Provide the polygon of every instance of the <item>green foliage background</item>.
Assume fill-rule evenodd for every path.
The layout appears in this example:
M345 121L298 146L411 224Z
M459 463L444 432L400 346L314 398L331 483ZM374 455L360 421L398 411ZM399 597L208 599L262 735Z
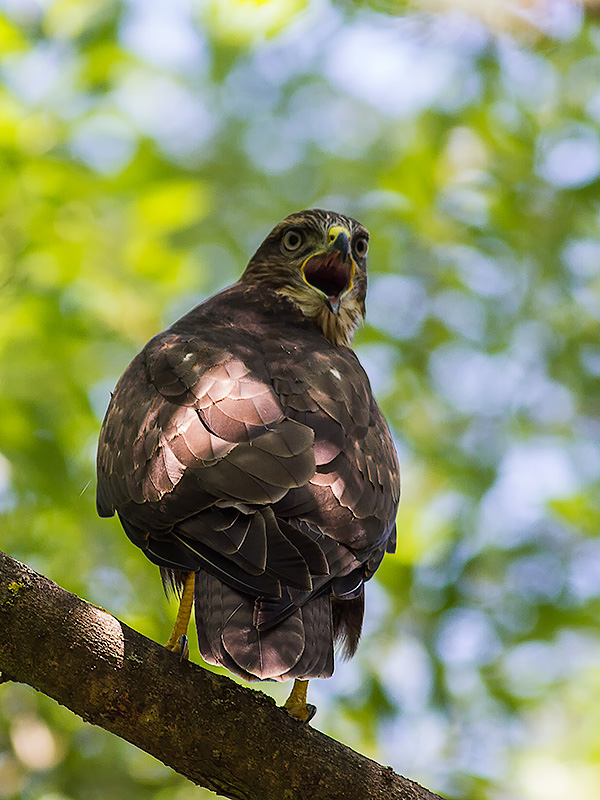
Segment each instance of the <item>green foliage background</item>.
M448 797L499 800L592 800L600 795L600 544L600 260L599 213L600 29L575 3L554 1L548 13L511 33L490 31L473 18L449 14L426 16L398 5L271 0L155 0L0 0L0 547L158 641L166 640L173 615L153 566L130 545L114 520L97 520L94 505L94 446L110 391L124 367L147 339L205 296L236 279L252 251L279 218L306 206L330 207L359 217L372 231L369 323L357 337L358 350L396 435L404 476L397 555L389 556L369 588L366 632L356 659L310 689L319 710L315 725ZM210 796L150 758L22 686L0 687L0 799L47 800L185 800ZM265 687L281 701L288 687Z

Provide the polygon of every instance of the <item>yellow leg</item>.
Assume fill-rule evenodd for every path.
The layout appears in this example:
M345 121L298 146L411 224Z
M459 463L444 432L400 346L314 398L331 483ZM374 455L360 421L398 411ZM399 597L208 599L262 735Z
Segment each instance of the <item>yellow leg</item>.
M182 637L187 637L187 632L191 615L194 599L195 572L189 572L186 578L174 627L168 640L165 646L167 649L180 654L185 658L185 653L181 653L182 643Z
M290 695L283 707L292 715L303 722L308 723L312 718L316 712L316 706L306 703L308 684L308 680L302 680L296 679Z

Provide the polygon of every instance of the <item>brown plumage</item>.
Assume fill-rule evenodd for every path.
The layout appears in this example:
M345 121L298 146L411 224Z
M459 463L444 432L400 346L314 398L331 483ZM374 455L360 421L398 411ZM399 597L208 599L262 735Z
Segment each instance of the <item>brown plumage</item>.
M365 311L367 232L356 220L330 212L311 210L291 215L275 228L254 255L239 282L195 308L148 343L119 380L105 418L99 442L97 504L101 517L117 513L128 536L162 571L164 579L177 585L185 572L196 572L195 605L200 651L207 662L222 665L249 680L327 677L333 672L333 643L339 640L348 656L355 652L362 624L365 582L374 574L385 552L395 548L395 519L399 497L398 465L389 430L372 395L367 376L348 344Z

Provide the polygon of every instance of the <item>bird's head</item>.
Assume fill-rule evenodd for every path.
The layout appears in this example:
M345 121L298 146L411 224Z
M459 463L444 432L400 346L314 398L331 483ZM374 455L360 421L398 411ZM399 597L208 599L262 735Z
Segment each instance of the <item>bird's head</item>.
M260 282L292 300L305 315L315 320L327 338L336 344L350 344L355 328L364 320L367 280L366 267L369 233L359 222L347 216L318 209L312 209L295 213L287 217L272 230L251 259L241 280L245 282Z

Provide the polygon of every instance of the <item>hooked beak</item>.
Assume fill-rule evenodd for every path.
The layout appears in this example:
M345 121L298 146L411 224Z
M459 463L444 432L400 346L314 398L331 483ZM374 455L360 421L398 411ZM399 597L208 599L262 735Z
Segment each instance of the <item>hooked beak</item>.
M329 234L330 242L331 242L329 250L336 250L341 254L343 261L347 260L350 253L350 246L347 232L340 227L336 226L330 230Z

